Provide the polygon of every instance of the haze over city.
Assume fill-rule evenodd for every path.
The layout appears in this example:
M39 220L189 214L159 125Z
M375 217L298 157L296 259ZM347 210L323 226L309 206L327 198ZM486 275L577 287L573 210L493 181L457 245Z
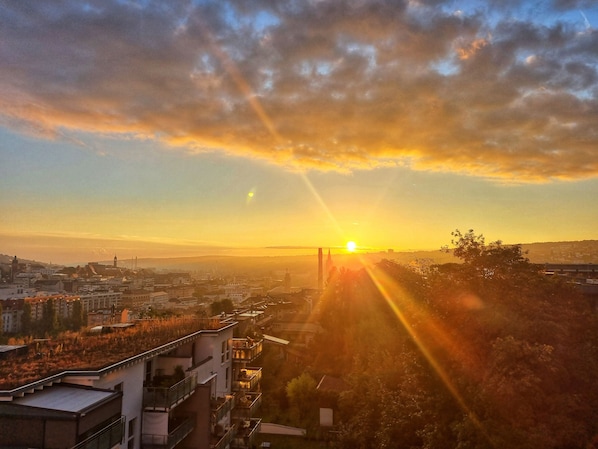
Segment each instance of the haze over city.
M452 230L474 228L490 241L500 239L507 243L596 239L598 184L598 5L591 0L515 1L347 1L264 2L257 1L127 1L2 2L0 14L0 252L57 263L139 257L168 257L204 254L285 254L321 247L343 248L351 240L359 251L435 249L450 242Z

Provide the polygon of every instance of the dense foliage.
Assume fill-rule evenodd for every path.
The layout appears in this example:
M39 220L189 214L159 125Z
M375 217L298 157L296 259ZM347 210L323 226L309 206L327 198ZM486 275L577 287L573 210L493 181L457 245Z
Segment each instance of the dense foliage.
M314 343L313 370L343 377L352 387L340 397L340 435L337 445L344 448L451 448L467 449L504 448L598 448L598 387L594 378L598 370L598 329L595 316L585 300L565 282L547 277L526 259L519 246L503 246L499 241L486 245L482 236L455 231L455 253L464 263L434 267L422 275L387 260L370 271L354 272L341 270L330 280L320 305L322 324L326 331Z

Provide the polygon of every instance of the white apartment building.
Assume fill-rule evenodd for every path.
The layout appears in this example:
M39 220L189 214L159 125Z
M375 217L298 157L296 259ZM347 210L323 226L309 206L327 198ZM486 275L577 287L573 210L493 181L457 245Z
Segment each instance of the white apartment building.
M0 286L0 300L13 299L22 299L29 296L35 296L36 292L35 288L26 288L21 286L11 285L6 286Z
M233 332L237 322L224 322L191 333L97 370L69 370L8 390L0 390L0 447L33 447L43 449L173 449L177 447L190 447L201 449L249 448L253 443L253 438L259 431L261 420L253 418L252 434L248 434L247 419L233 421L235 400L233 392Z

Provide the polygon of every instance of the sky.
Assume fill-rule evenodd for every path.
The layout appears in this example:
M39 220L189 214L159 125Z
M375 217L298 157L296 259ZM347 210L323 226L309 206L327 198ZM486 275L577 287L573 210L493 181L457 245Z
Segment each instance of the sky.
M341 248L353 240L360 251L436 249L451 242L451 231L473 229L487 239L513 243L598 239L598 3L593 0L475 1L412 0L180 1L0 1L0 253L56 263L149 257L189 256L205 254L285 254L321 247Z

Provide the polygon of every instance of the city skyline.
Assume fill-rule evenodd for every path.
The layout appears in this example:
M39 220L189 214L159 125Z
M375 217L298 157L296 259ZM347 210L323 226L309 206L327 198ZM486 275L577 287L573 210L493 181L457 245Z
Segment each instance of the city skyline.
M101 260L217 254L285 254L305 248L342 248L351 240L363 251L433 250L450 243L452 230L472 228L490 241L500 239L509 244L596 239L598 184L598 7L593 1L551 1L539 5L529 1L493 2L464 1L348 2L228 2L67 2L30 6L26 1L0 6L0 209L0 253L57 263Z

